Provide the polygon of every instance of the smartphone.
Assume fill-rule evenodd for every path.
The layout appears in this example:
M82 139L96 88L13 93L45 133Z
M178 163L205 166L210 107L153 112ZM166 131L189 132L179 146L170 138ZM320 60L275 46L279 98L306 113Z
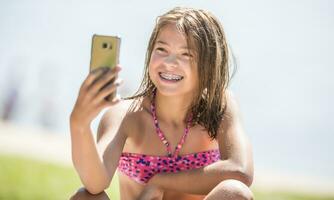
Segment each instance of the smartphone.
M107 67L111 69L115 67L119 63L119 59L120 49L121 38L117 36L113 36L99 35L94 34L92 38L91 58L90 65L90 72L101 67ZM115 97L116 93L116 91L110 95L105 99L109 101L110 101ZM115 79L113 79L104 86L106 86L111 83L115 81Z

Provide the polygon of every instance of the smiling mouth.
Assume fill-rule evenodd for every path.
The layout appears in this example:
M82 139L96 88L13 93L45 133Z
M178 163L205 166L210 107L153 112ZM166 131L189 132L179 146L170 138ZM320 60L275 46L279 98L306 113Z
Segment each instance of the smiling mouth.
M183 76L181 76L173 74L161 72L159 72L160 79L161 78L164 80L175 82L179 81L183 79Z

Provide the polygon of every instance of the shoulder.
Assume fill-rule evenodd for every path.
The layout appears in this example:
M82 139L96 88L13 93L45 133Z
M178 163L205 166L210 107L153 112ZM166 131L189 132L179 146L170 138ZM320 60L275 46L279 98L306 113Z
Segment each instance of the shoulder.
M127 131L129 137L134 136L134 134L142 132L143 129L144 131L145 125L148 119L151 119L150 108L150 100L146 97L144 97L136 102L132 102L135 104L132 104L130 109L129 109L124 117L123 121L121 126Z
M241 115L239 109L239 105L236 97L232 91L230 90L226 90L225 93L224 97L225 105L225 111L219 126L219 132L217 135L217 140L220 141L224 141L227 139L224 137L229 137L232 133L235 137L235 133L239 130L242 130L241 119Z
M125 134L127 138L133 131L138 129L145 119L144 119L147 115L149 109L149 105L147 99L145 98L141 100L124 100L114 106L111 107L106 110L102 117L99 125L99 129L97 137L97 141L98 140L103 137L105 132L112 137L118 132ZM136 108L131 108L134 106Z
M225 99L227 107L228 108L233 108L235 106L236 100L235 94L229 89L225 90Z
M98 141L103 137L107 136L108 135L114 135L121 123L124 119L130 106L133 101L131 100L123 100L117 104L106 109L102 116L100 121L99 123L97 135L97 141Z
M232 91L230 90L226 90L225 93L224 97L225 99L225 106L226 106L224 115L222 123L231 123L238 118L239 118L240 113L239 112L239 104L236 97Z
M122 120L126 114L132 102L132 100L122 100L122 101L115 105L108 108L102 116L100 123L100 124L108 127L114 124L119 121L123 121Z

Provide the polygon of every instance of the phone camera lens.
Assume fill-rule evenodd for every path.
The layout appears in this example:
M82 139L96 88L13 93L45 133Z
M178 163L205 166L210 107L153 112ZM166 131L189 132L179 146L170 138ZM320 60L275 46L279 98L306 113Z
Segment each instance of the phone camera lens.
M106 43L106 42L102 44L102 48L105 49L112 49L112 44L110 43Z

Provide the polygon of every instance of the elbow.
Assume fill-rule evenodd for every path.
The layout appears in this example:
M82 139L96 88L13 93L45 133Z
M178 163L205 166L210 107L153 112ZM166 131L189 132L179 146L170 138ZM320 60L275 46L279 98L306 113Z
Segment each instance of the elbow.
M103 192L105 190L100 190L92 188L87 188L86 186L86 189L89 193L93 195L97 195Z
M104 185L96 186L85 185L86 190L91 194L96 195L101 193L105 191L104 190L108 188L109 186L110 185L102 186Z
M105 190L110 186L111 180L110 178L106 176L102 176L101 178L97 179L92 179L92 176L85 177L83 176L81 177L80 177L82 182L84 186L88 192L94 195L102 193Z
M245 167L237 167L235 173L236 179L240 181L249 187L252 185L253 179L253 170L251 169L249 169Z
M98 170L92 171L91 169L87 169L87 167L84 167L79 165L74 162L73 162L82 184L89 193L94 195L102 192L109 187L111 183L111 179L112 179L107 172L102 170Z
M232 163L230 170L227 171L223 170L222 174L222 178L223 180L230 179L234 179L239 181L243 183L247 186L249 187L252 185L253 181L253 167L249 167L233 164Z
M253 179L253 174L251 174L244 170L242 170L237 173L239 173L240 181L242 182L249 187L252 185Z

